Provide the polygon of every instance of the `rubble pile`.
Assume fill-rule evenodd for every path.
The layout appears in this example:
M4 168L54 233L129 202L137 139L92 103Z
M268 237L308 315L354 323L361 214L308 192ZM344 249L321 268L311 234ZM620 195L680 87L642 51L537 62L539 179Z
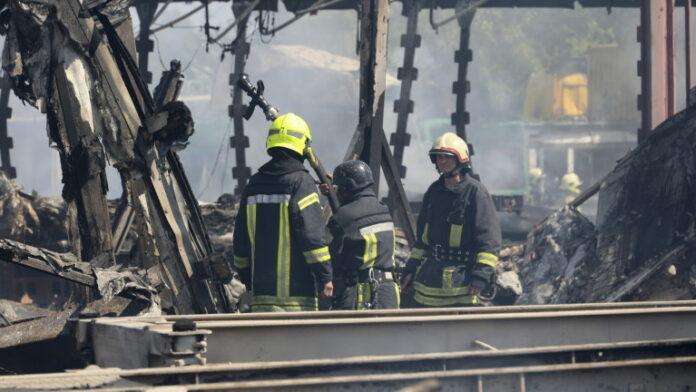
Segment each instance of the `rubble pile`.
M36 268L38 264L24 265L56 276L40 275L40 285L47 280L75 277L71 273L82 274L92 278L100 298L90 303L81 311L86 314L99 315L111 315L160 314L160 300L157 292L148 282L152 278L145 269L129 268L114 266L106 268L96 268L89 263L80 261L74 254L69 253L68 241L67 206L63 199L58 197L44 197L23 193L17 184L0 172L0 239L0 254L6 262L11 259L22 260L31 259L40 260L41 268ZM215 251L221 253L227 261L232 259L232 233L237 210L234 201L230 201L229 195L223 195L217 203L206 204L202 206L202 214L210 233L211 241ZM0 265L0 273L8 274L21 271L2 261ZM110 201L112 215L115 211L118 201ZM136 260L127 265L139 265ZM84 278L81 283L89 282L89 278Z
M594 257L594 225L586 218L574 209L569 207L564 207L554 213L536 227L529 235L529 239L524 248L524 253L516 261L522 281L524 291L518 300L517 304L536 304L577 302L583 294L579 292L584 286L579 269Z
M524 251L524 244L520 243L509 243L503 245L499 256L499 262L496 268L497 273L496 277L497 293L494 299L495 305L513 305L523 293L522 285L519 274L519 267L516 261L520 258Z
M529 234L523 257L517 260L525 292L519 300L519 304L568 303L585 302L610 302L626 300L679 299L695 298L696 292L696 267L693 263L693 245L696 238L696 150L696 107L690 107L669 119L655 129L645 141L621 160L603 182L600 187L596 226L572 208L566 207L551 215Z
M43 197L36 195L29 195L23 192L17 184L0 171L0 238L14 239L31 245L38 246L57 251L67 251L68 247L67 211L65 203L61 197Z
M111 314L124 316L143 315L160 315L160 302L158 292L149 283L144 270L113 265L107 268L98 268L92 263L81 261L72 253L60 253L28 245L12 240L0 239L0 258L3 262L17 264L55 276L84 286L93 288L98 297L96 301L91 302L88 307L98 308L102 304L110 304L119 296L122 307L116 306L105 312L99 311L97 315Z
M0 327L4 327L21 322L45 317L50 311L43 309L28 305L17 304L16 302L0 299Z
M219 197L215 203L200 203L201 214L204 221L215 253L223 254L227 260L232 260L233 253L232 250L232 242L234 227L234 221L236 217L239 205L238 197L230 194L224 194Z

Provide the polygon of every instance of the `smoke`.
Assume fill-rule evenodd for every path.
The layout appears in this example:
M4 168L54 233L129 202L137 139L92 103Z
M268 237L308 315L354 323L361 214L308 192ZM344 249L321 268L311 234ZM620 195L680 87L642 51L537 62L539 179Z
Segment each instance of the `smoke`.
M474 18L471 40L473 59L469 66L471 93L466 97L472 123L467 128L468 139L475 147L474 165L493 193L520 187L520 179L525 176L527 161L523 138L518 135L528 76L538 70L563 70L566 65L581 63L588 48L594 45L617 45L633 56L626 72L634 73L639 50L635 37L639 11L632 9L553 10L517 9L480 9ZM293 112L305 118L312 129L315 149L329 171L340 162L357 124L358 100L358 70L350 65L357 62L356 45L357 13L352 11L322 11L315 15L308 15L271 37L260 37L256 11L250 19L247 37L252 43L246 70L252 80L264 79L268 100L283 112ZM227 52L221 62L221 48L212 44L207 52L203 30L203 11L193 17L154 35L155 49L150 58L150 69L154 77L152 89L171 59L179 59L186 68L182 98L193 110L196 132L181 157L195 193L203 200L215 200L222 192L233 192L235 184L230 172L235 163L235 152L229 149L229 139L233 132L228 113L231 102L229 76L233 69L232 55ZM436 32L429 26L427 9L420 14L419 27L423 42L416 52L415 65L419 71L410 96L416 105L407 123L412 142L405 150L405 164L408 168L404 184L409 196L417 198L438 175L426 155L436 135L455 129L448 121L456 106L452 86L458 72L453 54L459 45L459 28L455 21ZM16 139L12 157L23 188L45 194L58 194L56 160L48 146L43 115L11 99L14 115L9 134ZM244 126L250 141L246 159L253 172L268 159L263 146L268 124L260 113L256 113ZM407 20L401 14L401 2L392 2L390 20L388 72L393 80L403 60L403 49L398 45ZM399 94L398 82L387 89L385 104L384 129L388 137L397 129L393 103ZM228 3L210 3L211 25L225 27L234 20ZM194 5L172 3L156 22L162 24L188 12ZM607 172L615 159L624 154L622 149L593 171L592 178ZM110 171L110 197L120 196L120 184L116 172ZM277 25L292 17L279 2L280 11L272 17ZM452 10L436 10L435 17L438 21L452 14ZM683 39L679 32L681 15L677 12L677 38ZM562 158L557 164L559 174L566 170ZM230 42L235 34L234 29L221 41ZM134 25L139 25L133 11Z

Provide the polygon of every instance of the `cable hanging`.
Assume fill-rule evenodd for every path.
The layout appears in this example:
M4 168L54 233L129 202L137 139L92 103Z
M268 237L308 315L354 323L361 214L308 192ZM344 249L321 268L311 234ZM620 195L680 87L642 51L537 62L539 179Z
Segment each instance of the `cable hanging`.
M205 7L206 6L202 4L185 14L179 17L156 28L151 30L151 33L155 33L165 29L173 26L177 23L182 21L193 15Z
M216 43L228 33L237 25L239 21L245 18L257 7L261 0L254 0L234 21L234 22L221 31L216 37L210 40L210 43Z
M318 0L314 5L302 10L296 12L294 17L284 22L278 26L270 30L263 32L259 31L263 35L274 35L279 31L292 24L307 14L323 9L344 0Z
M479 0L475 2L468 5L460 10L456 11L454 15L437 22L434 20L434 16L435 0L432 0L431 3L429 15L429 21L431 26L437 34L438 29L443 26L469 13L474 11L486 3L491 0Z

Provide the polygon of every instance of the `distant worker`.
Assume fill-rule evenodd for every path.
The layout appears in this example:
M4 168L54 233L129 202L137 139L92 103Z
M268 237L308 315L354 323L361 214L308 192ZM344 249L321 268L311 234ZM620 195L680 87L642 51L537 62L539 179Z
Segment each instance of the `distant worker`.
M394 226L388 208L378 200L373 188L374 180L370 167L363 161L351 160L342 163L334 170L333 181L341 205L329 224L333 239L330 246L334 271L336 291L332 308L347 310L379 309L398 308L400 299L398 286L394 280L394 257L395 239Z
M318 310L318 294L331 298L333 293L331 259L325 236L325 226L315 182L303 166L305 148L311 140L310 130L306 122L296 114L288 113L278 117L271 125L266 142L266 150L272 158L252 176L242 195L238 214L236 218L233 244L234 254L234 264L252 295L251 312Z
M568 204L572 202L581 192L580 187L582 183L579 176L575 172L571 172L562 176L560 181L559 188L563 193L563 204Z
M528 172L528 180L529 188L528 201L530 205L540 206L547 202L546 185L546 176L543 172L541 168L537 167L531 167Z
M413 306L420 307L462 306L482 304L482 299L490 299L495 293L495 269L501 244L501 230L493 200L484 186L472 176L467 143L455 134L448 132L437 138L429 152L430 158L441 175L429 188L425 194L418 219L416 240L402 278L402 290L407 291L413 286Z

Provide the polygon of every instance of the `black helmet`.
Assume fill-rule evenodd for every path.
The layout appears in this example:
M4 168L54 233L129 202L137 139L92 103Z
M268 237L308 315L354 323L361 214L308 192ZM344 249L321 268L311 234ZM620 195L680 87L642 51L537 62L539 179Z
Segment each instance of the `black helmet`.
M375 183L373 177L370 167L365 162L358 160L350 160L342 163L335 168L333 176L333 184L339 188L339 192L344 193L351 193L360 191Z

